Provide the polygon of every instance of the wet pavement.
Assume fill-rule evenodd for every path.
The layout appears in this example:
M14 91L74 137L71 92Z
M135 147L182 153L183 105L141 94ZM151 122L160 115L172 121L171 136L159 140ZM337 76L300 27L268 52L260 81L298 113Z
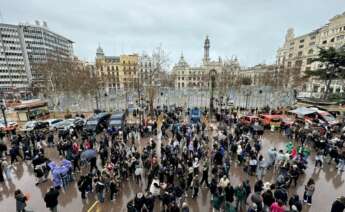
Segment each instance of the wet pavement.
M289 196L295 193L299 194L301 199L304 191L304 186L309 177L313 177L316 183L316 189L313 198L313 206L303 205L303 211L325 212L330 211L332 202L338 197L345 194L344 174L338 174L334 164L329 165L325 164L323 168L314 170L314 151L309 159L309 164L305 175L300 176L297 188L291 187L289 191ZM14 193L15 189L20 189L25 193L29 193L30 197L27 209L37 212L49 211L45 206L43 198L51 185L51 181L35 186L36 179L30 162L20 162L13 166L12 178L12 182L0 183L0 212L10 212L15 211L15 204ZM98 211L115 212L126 211L126 205L128 201L132 199L137 192L144 190L145 186L141 186L136 184L132 178L121 183L120 191L115 201L111 202L107 200L101 205L96 203L92 211ZM87 195L87 199L83 201L78 190L75 182L68 187L66 191L62 190L60 191L58 211L87 211L96 201L95 195L91 193ZM193 211L211 211L210 204L211 196L207 188L202 188L197 199L187 198L187 201ZM264 136L262 154L265 154L268 148L274 146L278 149L285 149L286 138L281 135L277 132L266 132ZM233 162L230 171L232 185L236 186L245 179L249 179L253 187L255 180L255 176L249 176L243 172L243 167L239 166ZM58 156L57 152L54 147L46 150L46 153L50 159L56 160ZM269 170L264 178L264 182L268 181L273 182L275 175ZM156 201L155 211L160 211L159 203ZM75 176L78 180L79 173Z

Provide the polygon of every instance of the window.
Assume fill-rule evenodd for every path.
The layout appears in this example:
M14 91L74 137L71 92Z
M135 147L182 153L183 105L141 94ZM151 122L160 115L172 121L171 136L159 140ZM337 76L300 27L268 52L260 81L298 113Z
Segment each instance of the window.
M307 65L311 64L313 62L312 59L313 58L308 58L307 61Z
M303 48L304 46L305 45L300 45L299 48Z
M291 62L288 62L287 65L287 67L291 67Z
M299 57L303 55L303 52L301 51L297 53L299 54L298 55Z
M291 47L293 44L294 46L294 42L290 42Z
M313 92L318 92L319 88L319 86L318 85L314 85L313 88Z
M343 40L344 39L344 35L339 35L341 36L337 36L337 40Z
M327 44L327 40L325 40L321 43L323 44Z
M289 55L289 58L292 58L293 54L291 52Z
M300 40L300 43L303 43L304 41L304 39Z
M308 52L308 54L313 54L314 52L313 48L312 50L311 48Z
M299 67L302 66L303 61L301 60L299 60L295 62L295 66Z
M309 44L310 46L314 46L315 44L315 42L310 42Z
M310 67L305 67L307 68L304 70L309 71L312 69Z
M317 37L314 35L309 38L312 40L316 38Z
M329 41L332 42L336 41L335 40L335 38L333 38Z

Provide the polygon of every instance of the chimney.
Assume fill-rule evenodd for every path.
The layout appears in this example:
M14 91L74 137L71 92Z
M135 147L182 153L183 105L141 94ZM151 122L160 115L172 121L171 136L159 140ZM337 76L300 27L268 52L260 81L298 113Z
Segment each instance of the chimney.
M48 28L46 21L43 21L43 26L46 28Z
M37 20L35 20L35 22L36 26L40 26L40 22Z

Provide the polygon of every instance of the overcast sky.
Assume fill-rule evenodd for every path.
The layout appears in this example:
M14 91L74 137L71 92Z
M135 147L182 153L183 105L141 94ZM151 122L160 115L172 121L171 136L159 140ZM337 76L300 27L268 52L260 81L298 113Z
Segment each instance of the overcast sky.
M0 10L3 17L2 22L16 24L20 22L28 22L32 23L36 20L45 20L51 30L67 37L75 42L74 47L75 54L85 60L93 61L99 42L107 55L117 55L123 53L144 52L151 52L153 48L161 45L169 52L170 63L175 64L182 51L187 61L191 64L199 64L203 55L203 42L207 34L210 38L211 46L210 54L212 58L238 56L241 65L249 66L264 62L272 64L275 60L276 51L283 43L286 31L290 27L294 27L296 35L304 34L327 23L330 18L345 11L345 0L192 0L64 0L0 0Z

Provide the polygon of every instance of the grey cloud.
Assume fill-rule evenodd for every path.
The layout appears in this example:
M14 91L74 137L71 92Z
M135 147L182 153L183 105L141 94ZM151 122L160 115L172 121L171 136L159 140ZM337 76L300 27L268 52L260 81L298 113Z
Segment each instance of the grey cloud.
M219 56L228 56L237 55L243 65L252 65L263 62L274 62L277 48L282 45L287 27L294 27L297 35L306 33L324 24L333 16L342 12L345 7L345 1L341 0L237 0L151 0L128 0L124 1L114 0L62 0L58 1L40 0L0 0L0 9L4 17L5 22L15 23L28 21L32 23L37 19L47 21L50 29L75 41L75 54L84 59L93 60L99 41L107 54L129 53L134 51L140 53L144 51L149 52L155 47L161 44L167 49L170 54L172 63L176 62L182 51L191 64L196 64L201 61L203 46L203 40L207 33L211 39L211 56L215 59Z

